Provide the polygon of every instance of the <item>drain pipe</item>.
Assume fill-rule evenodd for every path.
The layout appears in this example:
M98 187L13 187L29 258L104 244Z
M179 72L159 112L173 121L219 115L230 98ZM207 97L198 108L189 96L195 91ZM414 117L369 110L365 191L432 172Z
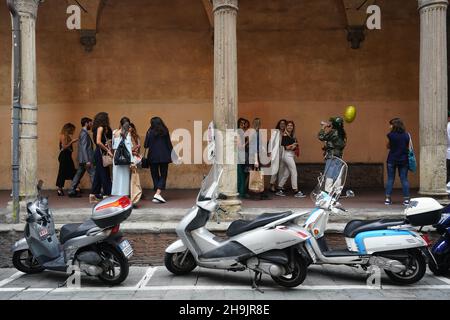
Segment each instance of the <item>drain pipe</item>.
M12 135L12 184L13 206L13 218L15 223L19 223L20 219L20 183L19 168L20 164L19 155L19 139L20 129L19 127L21 115L21 39L20 18L14 4L14 0L7 0L7 5L12 17L12 30L13 52L13 90L12 113L13 124Z

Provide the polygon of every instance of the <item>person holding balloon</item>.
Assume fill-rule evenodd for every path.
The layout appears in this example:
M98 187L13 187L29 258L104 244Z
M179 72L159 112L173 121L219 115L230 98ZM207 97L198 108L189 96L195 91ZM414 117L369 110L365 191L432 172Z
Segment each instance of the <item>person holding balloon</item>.
M328 171L331 164L331 159L334 157L342 158L343 154L347 141L347 136L344 127L344 120L348 123L353 122L356 116L356 109L353 105L346 108L344 113L344 117L333 117L328 120L330 121L321 121L321 129L318 134L318 137L320 141L324 142L324 145L322 149L324 151L325 167L324 172ZM332 176L339 172L329 172ZM337 169L333 167L331 170L333 171Z
M347 139L346 133L344 129L344 122L343 118L339 117L333 117L326 121L321 121L321 129L318 134L318 137L320 141L324 142L324 145L322 149L324 152L324 156L325 160L330 160L333 156L337 157L342 158L344 149L346 145Z

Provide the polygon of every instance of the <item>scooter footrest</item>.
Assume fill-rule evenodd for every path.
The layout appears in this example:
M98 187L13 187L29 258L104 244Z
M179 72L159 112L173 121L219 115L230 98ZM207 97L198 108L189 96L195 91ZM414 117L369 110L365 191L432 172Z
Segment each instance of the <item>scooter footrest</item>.
M361 255L357 252L353 252L349 251L347 249L343 249L339 250L330 250L322 253L326 257L336 257L353 256L357 256Z

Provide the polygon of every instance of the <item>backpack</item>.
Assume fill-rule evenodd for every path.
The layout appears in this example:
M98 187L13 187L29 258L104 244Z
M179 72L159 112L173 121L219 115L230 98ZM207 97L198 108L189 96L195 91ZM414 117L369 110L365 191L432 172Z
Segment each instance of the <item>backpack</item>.
M130 165L131 163L131 155L125 144L125 140L123 137L118 147L115 152L114 157L114 163L116 166L119 165Z

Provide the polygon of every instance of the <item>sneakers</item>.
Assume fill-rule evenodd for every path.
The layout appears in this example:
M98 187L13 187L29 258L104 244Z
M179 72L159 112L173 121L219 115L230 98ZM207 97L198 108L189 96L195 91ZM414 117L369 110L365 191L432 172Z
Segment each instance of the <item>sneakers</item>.
M385 205L392 205L392 202L390 197L386 197L385 202L384 201ZM404 207L405 206L408 206L410 204L410 200L409 198L405 198L403 202Z
M71 198L80 198L82 197L80 193L76 191L72 190L68 192L68 196Z
M303 198L307 196L300 191L296 192L298 193L295 193L294 197L297 198Z
M278 195L277 196L285 197L286 195L283 190L280 190L274 194Z
M166 201L161 195L157 194L155 194L153 198L152 202L157 203L166 203Z
M99 196L94 194L90 194L89 197L89 202L92 203L96 203L100 202L103 198L104 197L99 198Z

